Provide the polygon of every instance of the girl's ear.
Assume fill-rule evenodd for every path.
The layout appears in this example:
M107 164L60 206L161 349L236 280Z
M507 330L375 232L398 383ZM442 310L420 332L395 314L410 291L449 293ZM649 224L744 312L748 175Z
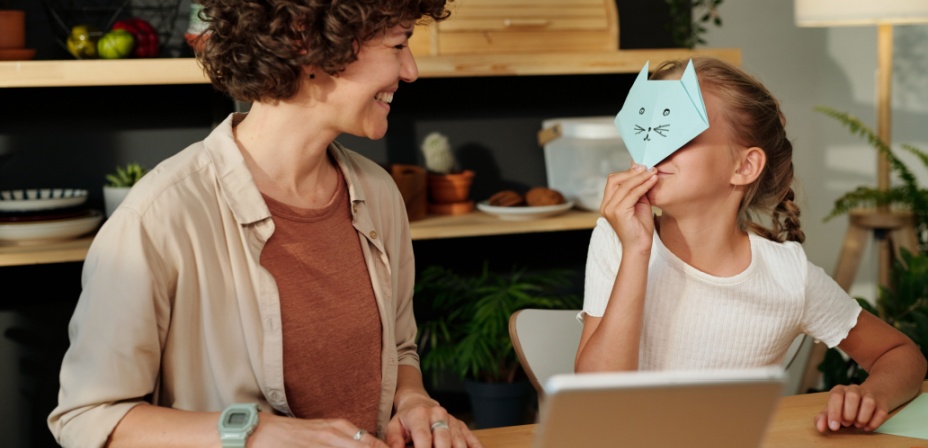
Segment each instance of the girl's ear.
M731 183L738 186L751 184L759 178L766 163L766 154L764 150L758 147L751 147L741 152L738 164L735 171L731 177Z

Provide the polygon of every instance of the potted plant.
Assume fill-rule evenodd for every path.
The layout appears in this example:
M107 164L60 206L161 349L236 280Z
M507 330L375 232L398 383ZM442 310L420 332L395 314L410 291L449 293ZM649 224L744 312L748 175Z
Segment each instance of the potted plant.
M107 184L103 188L106 216L109 217L122 201L131 189L148 171L137 163L130 163L123 167L117 167L115 172L106 175Z
M914 173L895 155L891 149L874 131L852 115L819 105L815 110L835 119L848 128L851 133L863 137L879 152L887 157L890 167L901 181L901 185L893 186L885 191L869 186L860 186L837 199L831 212L824 218L827 221L837 216L849 213L854 209L886 205L911 211L915 219L915 232L918 238L919 252L928 253L928 191L920 187ZM928 168L928 154L912 145L904 144L900 147L913 154Z
M901 185L891 186L887 191L868 186L860 186L836 199L832 211L825 217L825 221L864 207L887 206L911 211L914 218L919 250L914 254L902 248L900 258L893 261L889 288L881 285L875 307L864 298L855 298L862 307L901 331L913 340L921 349L924 355L928 356L928 240L928 190L920 187L914 174L872 130L855 117L847 113L820 106L816 110L839 121L854 134L863 137L878 151L886 156L892 169L901 181ZM822 372L824 390L829 390L837 384L861 384L868 375L854 360L847 357L837 349L829 349L817 369ZM902 148L915 156L928 168L928 154L910 145L903 144Z
M704 25L711 23L719 27L723 25L718 9L723 0L665 0L670 9L670 22L668 26L672 35L673 40L679 47L693 49L697 45L706 43L703 36L707 29Z
M426 136L421 146L421 150L425 159L425 163L428 173L427 177L429 204L428 210L430 213L452 215L467 213L473 211L473 201L469 200L470 189L473 181L474 172L470 170L461 170L452 151L447 137L439 132L433 132Z
M451 373L462 379L469 396L477 428L486 428L521 424L528 395L532 389L525 376L514 350L509 334L509 318L515 311L526 308L561 309L574 309L582 306L582 297L569 291L572 271L552 269L531 273L524 269L513 268L512 273L500 274L491 271L485 263L482 272L473 276L460 275L439 266L428 267L420 275L415 287L419 328L418 340L423 371L437 379L439 374L445 372Z

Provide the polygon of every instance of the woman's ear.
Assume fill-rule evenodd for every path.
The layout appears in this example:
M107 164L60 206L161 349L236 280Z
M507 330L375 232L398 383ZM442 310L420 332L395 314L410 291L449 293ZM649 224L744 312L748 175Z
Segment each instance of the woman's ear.
M764 150L758 147L751 147L741 152L736 169L731 178L732 185L749 185L758 179L762 173L766 163L766 154Z

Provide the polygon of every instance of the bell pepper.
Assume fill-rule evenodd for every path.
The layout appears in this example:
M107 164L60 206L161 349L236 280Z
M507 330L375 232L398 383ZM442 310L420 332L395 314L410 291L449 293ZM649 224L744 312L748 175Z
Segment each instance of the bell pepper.
M133 35L135 39L135 45L132 56L139 58L146 58L157 57L159 53L159 36L157 31L151 24L144 20L139 18L131 18L116 21L111 29L116 30L123 30L127 31Z

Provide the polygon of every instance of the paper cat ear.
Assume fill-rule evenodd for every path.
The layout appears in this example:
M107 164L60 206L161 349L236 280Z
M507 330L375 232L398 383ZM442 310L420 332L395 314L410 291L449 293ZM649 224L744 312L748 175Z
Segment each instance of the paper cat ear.
M648 80L649 70L649 61L646 61L646 62L642 69L639 73L635 81L635 83L642 82L644 82Z
M708 119L704 103L695 70L691 59L690 59L685 69L681 79L681 82L689 97L692 101L694 107L703 119L708 123Z

